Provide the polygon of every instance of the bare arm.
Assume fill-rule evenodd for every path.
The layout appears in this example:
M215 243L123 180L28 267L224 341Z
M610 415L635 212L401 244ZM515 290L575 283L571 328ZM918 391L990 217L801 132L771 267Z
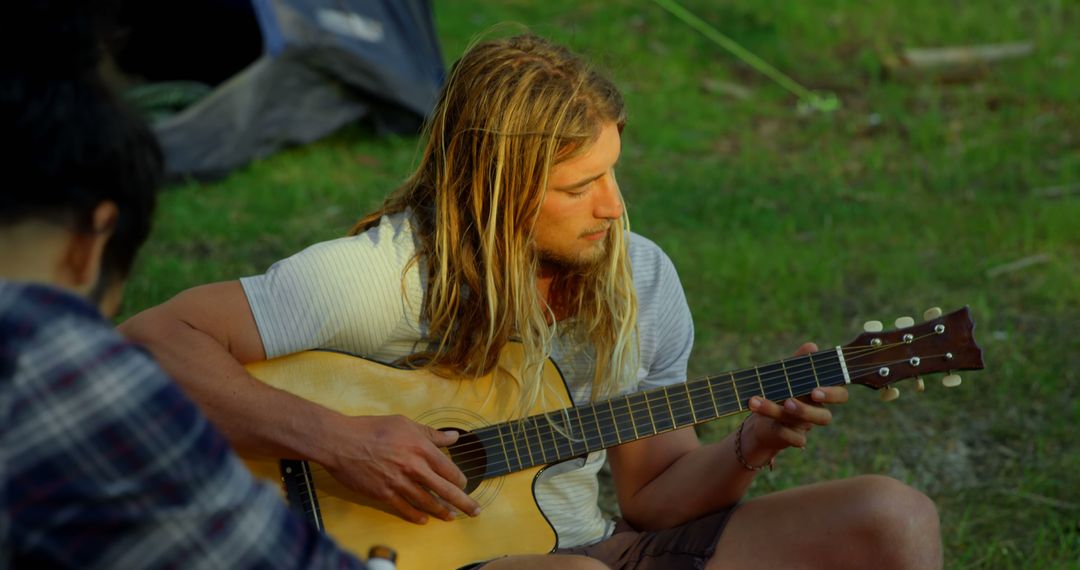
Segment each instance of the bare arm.
M639 530L670 528L734 504L745 494L756 473L743 467L735 455L735 433L714 444L701 446L692 427L611 448L609 457L622 515ZM816 389L809 400L792 400L779 404L756 397L751 401L752 415L743 431L742 451L747 462L754 466L766 464L779 451L790 446L805 446L807 432L815 425L828 425L832 414L820 404L841 403L847 400L846 387ZM805 354L816 350L816 346L807 343L796 354Z
M248 374L241 364L266 359L254 320L239 282L232 281L197 287L183 292L167 302L139 313L118 327L121 332L149 348L159 363L201 407L238 450L248 455L314 458L320 454L310 446L306 438L328 414L323 409L259 382ZM297 418L298 424L286 425L278 420L283 417Z
M733 440L731 436L714 445L702 446L692 428L685 428L647 439L625 444L608 451L622 515L638 530L653 530L672 527L705 515L735 503L746 491L753 479L755 473L745 470L735 462Z
M436 431L399 416L348 417L262 383L247 373L242 364L265 359L266 354L243 289L237 280L193 288L156 307L143 311L118 327L124 334L148 347L162 366L186 391L241 453L254 456L309 459L324 465L341 482L364 495L383 501L413 523L426 521L425 512L449 520L453 515L429 490L463 512L475 515L478 505L460 490L466 482L459 469L437 449L454 442L457 434Z

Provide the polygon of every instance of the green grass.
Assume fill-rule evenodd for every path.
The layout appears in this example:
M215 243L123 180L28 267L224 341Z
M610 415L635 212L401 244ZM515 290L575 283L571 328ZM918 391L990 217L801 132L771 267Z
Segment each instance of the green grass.
M620 176L634 228L663 245L678 266L698 328L694 376L777 359L808 339L827 346L852 340L865 320L920 315L928 306L972 307L988 368L965 375L963 387L946 391L933 381L921 397L906 389L900 400L882 405L871 391L853 387L853 402L836 410L836 425L814 433L807 452L782 454L777 471L761 476L752 493L860 473L887 473L929 493L940 507L948 568L1067 568L1080 566L1080 457L1072 433L1080 421L1077 385L1080 356L1080 39L1080 8L1074 1L949 3L927 0L883 3L686 0L684 5L760 56L809 87L836 92L843 108L829 116L797 114L795 98L648 1L444 1L435 6L444 55L452 61L473 38L499 22L515 21L584 52L608 69L625 92L630 112ZM417 155L416 138L380 139L357 126L316 145L284 152L213 184L185 184L164 194L157 227L128 287L128 315L194 284L261 272L272 262L316 241L339 236L407 174ZM955 83L887 77L882 59L905 47L955 45L1032 40L1033 55L987 67L980 79ZM719 437L735 424L722 420L701 430L706 438ZM993 269L1034 255L1039 262L1009 273ZM726 93L730 83L750 93L745 99Z

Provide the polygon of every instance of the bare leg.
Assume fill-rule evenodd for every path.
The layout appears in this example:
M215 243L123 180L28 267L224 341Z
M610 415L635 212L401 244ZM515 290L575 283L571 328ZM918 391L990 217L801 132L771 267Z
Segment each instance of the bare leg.
M707 565L708 570L740 568L861 568L872 568L876 570L941 568L942 558L938 514L932 501L921 493L891 478L880 476L862 476L800 487L753 499L739 507L733 514L719 541L714 555Z
M600 561L583 556L573 555L522 555L497 559L484 565L480 570L543 570L547 569L570 570L608 570L607 566Z

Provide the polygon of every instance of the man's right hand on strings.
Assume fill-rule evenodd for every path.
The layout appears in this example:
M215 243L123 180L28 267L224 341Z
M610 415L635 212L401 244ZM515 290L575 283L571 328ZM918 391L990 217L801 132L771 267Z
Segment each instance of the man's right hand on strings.
M452 521L454 517L451 507L471 516L479 514L479 505L464 492L467 477L439 448L453 444L459 437L458 432L437 430L412 421L403 416L338 416L333 419L328 433L333 435L324 440L329 444L328 454L334 459L326 465L327 470L345 486L386 505L404 519L417 524L426 524L429 515Z

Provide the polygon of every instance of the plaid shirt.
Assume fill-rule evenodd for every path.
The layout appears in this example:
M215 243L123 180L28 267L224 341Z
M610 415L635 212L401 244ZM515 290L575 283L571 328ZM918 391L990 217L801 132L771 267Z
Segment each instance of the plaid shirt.
M85 568L362 568L363 564L340 550L329 540L289 512L274 489L255 481L218 433L143 350L125 341L86 301L52 288L0 281L0 568L78 567Z

